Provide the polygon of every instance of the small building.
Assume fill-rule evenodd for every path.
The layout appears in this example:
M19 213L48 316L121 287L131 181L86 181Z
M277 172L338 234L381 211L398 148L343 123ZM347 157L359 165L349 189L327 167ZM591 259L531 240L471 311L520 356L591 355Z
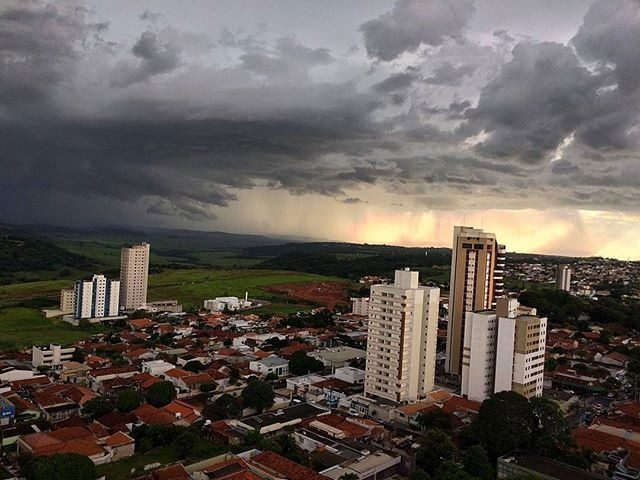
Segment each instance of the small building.
M601 480L604 478L600 475L549 459L534 455L528 454L511 454L499 458L497 464L497 479L501 480L518 479L527 477L539 478L545 480Z
M285 376L289 374L289 368L288 361L278 356L271 356L263 359L250 362L249 367L251 371L266 375L273 373L279 377Z
M74 352L75 352L75 347L63 347L58 344L51 344L49 345L34 345L32 348L32 366L36 368L43 366L55 368L63 363L62 362L71 360Z
M362 359L366 358L366 351L351 347L345 346L336 347L310 352L309 356L320 360L326 367L335 368L343 367L349 364L353 359Z

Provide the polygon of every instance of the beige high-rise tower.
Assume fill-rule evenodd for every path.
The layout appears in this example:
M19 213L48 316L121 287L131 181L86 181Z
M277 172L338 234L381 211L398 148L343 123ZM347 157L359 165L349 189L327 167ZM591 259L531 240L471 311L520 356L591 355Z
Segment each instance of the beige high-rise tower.
M434 388L439 300L439 289L419 286L419 272L407 270L396 270L394 285L372 285L369 306L369 315L365 383L365 395L383 398L395 402L418 399Z
M464 337L464 322L466 312L471 312L495 308L495 298L504 295L504 277L505 247L497 243L495 234L471 227L455 226L454 230L450 284L445 371L450 374L461 375L462 350Z
M123 247L121 253L120 306L126 310L135 310L141 308L146 304L147 300L148 271L150 251L150 245L144 241L142 244L129 247Z

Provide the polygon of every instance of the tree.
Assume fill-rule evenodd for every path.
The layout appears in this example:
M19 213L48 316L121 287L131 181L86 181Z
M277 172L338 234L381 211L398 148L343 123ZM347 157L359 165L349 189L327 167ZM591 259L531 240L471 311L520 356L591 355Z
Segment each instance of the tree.
M453 424L450 416L438 408L437 408L432 411L419 415L417 421L424 430L434 428L447 432L451 432L453 429Z
M107 398L102 396L98 396L89 400L83 405L82 409L82 413L86 415L90 416L94 418L104 415L113 411L114 407L112 401Z
M546 371L551 372L555 371L558 367L559 363L555 358L551 357L549 357L545 362L545 369Z
M534 397L529 402L532 421L533 419L531 442L531 448L540 455L554 457L558 455L559 451L567 448L572 445L572 441L569 427L566 422L563 414L557 405L549 399L542 397Z
M353 473L347 473L342 475L341 475L338 480L359 480L359 476L357 474Z
M156 407L162 407L172 402L176 397L176 392L172 383L168 381L162 381L154 384L149 387L145 395L147 402Z
M425 434L420 442L420 446L416 454L416 465L421 468L429 474L433 474L436 470L444 461L453 459L456 450L454 445L449 436L441 430L437 429L430 429Z
M200 440L199 436L195 433L191 431L185 431L176 438L174 443L177 449L178 454L181 459L184 459L188 457L190 453L199 442Z
M271 372L266 375L265 380L269 382L278 380L278 375L273 372Z
M294 352L289 361L289 371L294 375L304 375L313 372L318 372L324 370L324 364L320 361L312 357L309 357L305 351L301 350Z
M203 409L202 414L205 419L214 421L235 418L239 418L242 412L236 398L229 394L223 394L214 401L206 404Z
M127 413L137 408L142 402L142 398L140 394L136 391L132 389L127 389L118 393L116 401L116 406L117 410L123 413Z
M215 391L217 388L217 384L214 382L210 383L204 383L200 385L200 391L203 393L207 393Z
M477 478L471 475L466 472L458 465L452 461L449 460L442 463L437 470L431 480L477 480Z
M483 402L473 426L477 438L485 448L491 459L494 460L507 453L529 444L531 440L532 430L532 420L529 402L524 396L512 391L506 391L495 394Z
M94 464L88 457L77 454L70 453L68 454L57 454L49 456L44 456L30 457L21 463L21 467L22 473L27 480L48 480L55 479L76 480L94 480L96 477L96 469Z
M493 480L495 477L494 471L487 453L485 449L480 445L473 445L468 451L463 462L465 470L470 474L482 480Z
M82 349L76 348L73 353L72 356L72 361L80 363L84 363L85 357L85 353Z
M249 382L242 392L242 396L246 405L255 408L260 414L266 408L271 407L275 401L275 395L272 386L267 382L253 379L255 380Z
M187 362L185 366L184 365L184 370L196 373L198 373L206 368L204 364L201 362L197 360L192 360L188 362Z
M408 476L409 480L430 480L430 476L423 470L419 468L417 468Z

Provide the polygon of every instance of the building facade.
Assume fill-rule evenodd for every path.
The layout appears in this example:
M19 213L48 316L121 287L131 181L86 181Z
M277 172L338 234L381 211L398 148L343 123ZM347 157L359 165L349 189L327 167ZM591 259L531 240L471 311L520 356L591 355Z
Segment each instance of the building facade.
M73 313L75 310L75 293L74 289L62 289L60 295L60 310L64 313Z
M520 306L516 300L503 297L498 299L496 309L476 312L467 312L466 317L463 353L461 394L471 400L482 402L494 393L505 391L514 391L528 398L542 395L544 376L544 358L545 352L547 319L536 316L536 309Z
M556 271L556 289L565 291L569 292L571 288L571 278L572 270L566 265L558 265Z
M504 277L505 249L504 245L499 245L494 234L470 227L455 226L452 250L452 261L450 283L445 372L460 376L466 312L471 312L485 310L495 307L495 299L504 294Z
M355 315L363 316L367 316L368 312L370 299L367 297L357 298L359 297L353 297L350 299L351 305L351 313Z
M420 398L433 389L434 383L438 317L440 292L439 288L421 287L419 283L418 272L406 270L396 270L394 285L372 285L370 298L365 381L365 396L378 397L395 402L401 402Z
M32 364L34 368L42 366L56 367L63 362L71 360L75 351L75 347L63 347L58 344L49 344L51 345L32 346Z
M121 253L120 288L120 299L121 307L126 310L134 310L142 308L147 302L148 273L150 252L150 245L144 241L142 244L122 248Z
M120 283L118 280L109 280L103 275L94 275L92 279L88 281L77 281L74 289L75 305L74 318L79 319L114 317L118 315L119 307Z

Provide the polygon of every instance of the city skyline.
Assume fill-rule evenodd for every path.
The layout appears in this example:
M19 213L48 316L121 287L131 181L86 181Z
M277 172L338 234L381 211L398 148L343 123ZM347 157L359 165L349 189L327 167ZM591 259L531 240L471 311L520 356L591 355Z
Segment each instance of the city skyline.
M192 2L184 8L168 2L105 2L71 0L59 2L4 2L0 9L0 29L4 38L0 60L0 103L4 154L0 159L0 220L15 223L108 224L168 227L327 238L341 241L446 246L453 225L474 225L497 233L513 251L640 259L634 240L640 232L638 157L640 96L640 6L632 0L511 1L508 6L495 0L386 0L343 2Z

